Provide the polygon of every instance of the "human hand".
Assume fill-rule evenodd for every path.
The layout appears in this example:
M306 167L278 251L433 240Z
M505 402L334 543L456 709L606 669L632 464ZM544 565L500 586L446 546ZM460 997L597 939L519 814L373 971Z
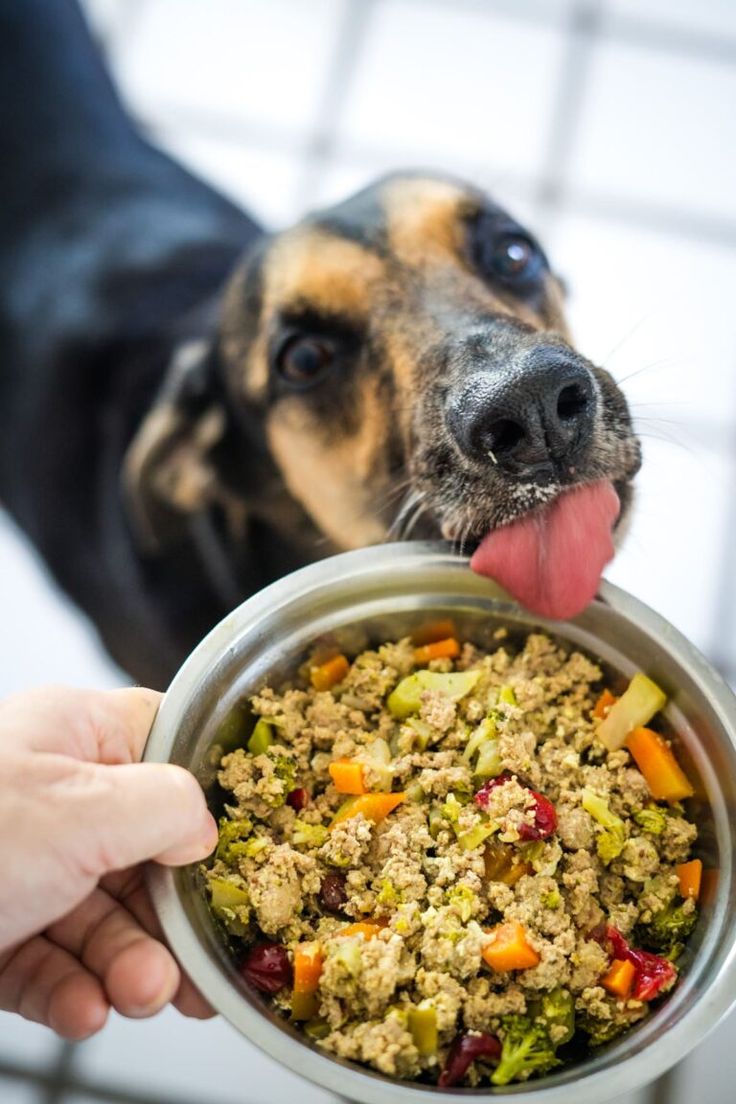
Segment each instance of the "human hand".
M127 1017L149 1017L171 1000L185 1015L211 1015L206 1003L180 971L163 939L143 884L141 863L149 859L175 866L203 859L217 843L217 828L194 776L177 766L138 763L161 696L145 688L94 692L67 689L45 689L9 698L0 704L0 1007L45 1024L69 1039L84 1038L103 1027L111 1006Z

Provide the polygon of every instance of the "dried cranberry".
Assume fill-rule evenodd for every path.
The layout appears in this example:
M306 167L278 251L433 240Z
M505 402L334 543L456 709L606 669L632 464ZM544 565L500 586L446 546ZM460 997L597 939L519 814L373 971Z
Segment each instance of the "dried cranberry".
M534 824L522 823L519 827L519 839L524 842L541 840L547 838L557 830L557 816L553 805L546 797L526 786L533 799L534 805ZM504 772L495 778L488 780L474 796L475 803L482 809L486 810L488 806L490 793L497 787L513 780L513 776L508 772Z
M547 838L557 830L557 817L555 809L551 802L543 795L530 789L534 802L534 824L522 823L519 827L519 836L522 841L535 841Z
M347 895L344 876L340 874L328 874L323 879L320 886L319 895L320 904L325 911L338 914L341 912L347 900Z
M474 796L474 801L481 809L486 810L488 805L490 793L496 788L503 785L512 780L512 775L508 772L504 772L496 777L487 780Z
M456 1037L449 1051L445 1065L439 1078L438 1085L442 1088L451 1087L461 1083L467 1071L472 1063L479 1058L499 1058L501 1051L500 1041L495 1036L485 1033L477 1034L462 1034Z
M634 966L636 971L631 995L636 1000L649 1001L655 998L661 990L676 978L678 972L670 961L653 953L631 947L618 930L610 926L606 930L606 936L613 949L613 957L620 960L629 960Z
M245 980L259 990L271 994L275 993L292 982L292 967L285 947L279 944L269 943L262 943L251 948L240 968L241 973Z
M297 811L303 810L309 802L309 795L307 790L303 788L297 788L289 792L286 799L286 803Z

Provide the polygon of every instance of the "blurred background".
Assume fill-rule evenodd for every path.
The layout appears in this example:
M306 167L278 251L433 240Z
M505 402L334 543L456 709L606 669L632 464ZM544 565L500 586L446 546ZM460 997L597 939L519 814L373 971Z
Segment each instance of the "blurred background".
M129 108L153 138L272 228L284 227L309 207L335 201L382 172L402 166L447 169L485 187L540 235L553 263L569 283L571 317L579 348L623 381L644 445L645 458L631 531L607 577L634 592L684 631L736 686L736 0L87 0L84 5ZM76 1047L61 1045L45 1030L0 1013L0 1104L287 1104L327 1104L334 1099L282 1070L217 1021L196 1024L169 1012L144 1024L114 1018L100 1037ZM52 586L33 552L0 513L0 607L5 625L0 654L0 694L52 681L111 687L125 680L102 654L93 630ZM671 1076L622 1104L727 1104L736 1082L736 1018L731 1019Z

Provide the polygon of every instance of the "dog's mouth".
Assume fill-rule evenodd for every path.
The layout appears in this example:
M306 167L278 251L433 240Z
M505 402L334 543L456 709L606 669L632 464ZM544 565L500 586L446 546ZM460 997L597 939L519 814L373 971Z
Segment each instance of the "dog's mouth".
M470 567L475 571L496 581L532 613L553 619L567 619L580 613L596 595L603 569L614 556L613 530L620 511L620 499L611 481L601 480L561 492L552 502L484 534L472 555Z

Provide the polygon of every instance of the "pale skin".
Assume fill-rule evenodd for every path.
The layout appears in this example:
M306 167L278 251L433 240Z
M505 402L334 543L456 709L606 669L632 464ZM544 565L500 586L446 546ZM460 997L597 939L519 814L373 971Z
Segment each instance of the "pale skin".
M185 1015L204 1017L212 1013L165 946L143 883L143 865L148 859L174 866L204 859L217 843L217 828L194 777L177 766L139 762L161 695L143 688L101 692L53 688L11 697L0 703L0 1007L46 1025L68 1039L83 1039L103 1028L111 1008L128 1017L149 1017L171 1002Z

